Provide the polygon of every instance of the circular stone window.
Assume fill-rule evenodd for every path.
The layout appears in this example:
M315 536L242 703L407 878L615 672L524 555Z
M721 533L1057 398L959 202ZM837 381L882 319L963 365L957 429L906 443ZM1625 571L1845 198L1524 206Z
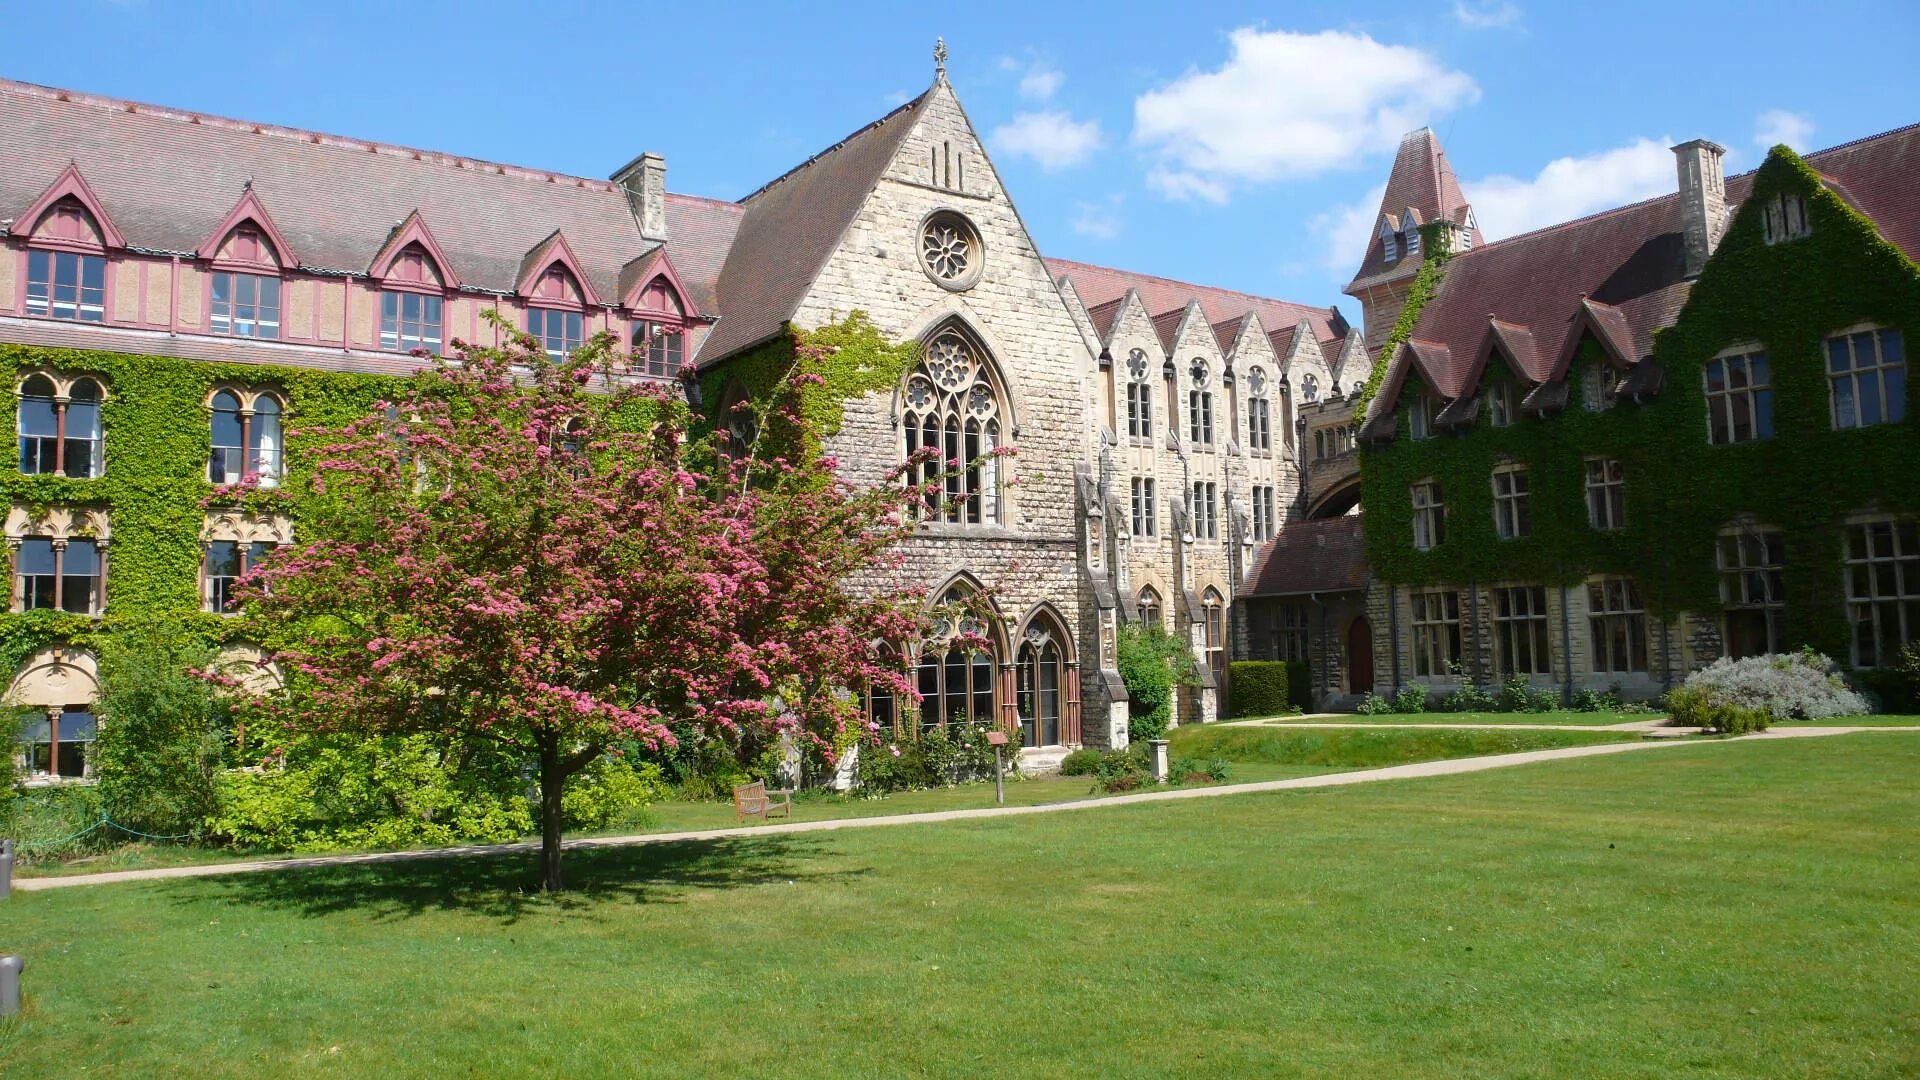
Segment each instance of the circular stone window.
M922 267L933 280L945 288L958 291L972 287L979 277L983 261L984 250L977 231L965 217L952 211L939 211L927 218L923 225L920 246Z

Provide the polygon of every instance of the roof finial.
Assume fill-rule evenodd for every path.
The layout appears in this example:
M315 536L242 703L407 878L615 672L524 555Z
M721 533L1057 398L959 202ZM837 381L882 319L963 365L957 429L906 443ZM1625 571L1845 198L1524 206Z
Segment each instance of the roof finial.
M943 36L937 36L933 54L936 64L936 76L944 79L946 72L946 63L948 56L948 51Z
M250 175L243 181L243 192L248 192L252 191L253 179Z

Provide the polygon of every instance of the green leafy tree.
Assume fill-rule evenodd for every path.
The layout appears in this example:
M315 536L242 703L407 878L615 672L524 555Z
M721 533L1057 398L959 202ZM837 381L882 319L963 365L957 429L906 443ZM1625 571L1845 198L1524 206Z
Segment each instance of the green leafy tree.
M214 654L195 640L151 625L107 640L100 656L99 735L94 751L101 803L106 814L120 824L146 832L170 835L199 833L218 808L218 778L227 754L233 716L213 668Z
M1158 627L1123 626L1118 637L1117 657L1120 673L1129 695L1129 728L1131 738L1137 740L1163 738L1170 727L1178 688L1197 683L1197 668L1188 643Z

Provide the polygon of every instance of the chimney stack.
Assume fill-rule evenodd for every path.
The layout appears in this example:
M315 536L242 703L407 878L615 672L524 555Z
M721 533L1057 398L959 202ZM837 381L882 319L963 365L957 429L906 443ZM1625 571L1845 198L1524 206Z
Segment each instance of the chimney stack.
M612 180L622 188L639 231L644 239L663 242L668 238L665 209L665 159L657 153L647 152L639 156L613 175Z
M1690 278L1698 276L1717 247L1728 221L1723 166L1725 148L1708 140L1697 139L1674 146L1685 248L1685 275Z

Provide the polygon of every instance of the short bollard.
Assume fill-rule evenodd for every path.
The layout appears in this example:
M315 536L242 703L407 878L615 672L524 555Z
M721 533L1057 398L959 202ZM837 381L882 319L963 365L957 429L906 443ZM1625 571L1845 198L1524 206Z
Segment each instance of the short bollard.
M0 954L0 1017L16 1015L20 1010L21 997L19 981L24 965L23 958L17 954Z
M996 784L996 803L1003 806L1005 801L1004 776L1005 769L1004 758L1004 748L1008 742L1007 734L1002 731L989 731L986 737L989 743L994 747L996 758L995 778Z
M1170 777L1169 754L1169 742L1165 739L1150 739L1149 743L1151 748L1153 776L1156 782L1163 784L1168 782Z
M15 858L14 851L14 841L9 839L0 839L0 901L10 897L11 877Z

